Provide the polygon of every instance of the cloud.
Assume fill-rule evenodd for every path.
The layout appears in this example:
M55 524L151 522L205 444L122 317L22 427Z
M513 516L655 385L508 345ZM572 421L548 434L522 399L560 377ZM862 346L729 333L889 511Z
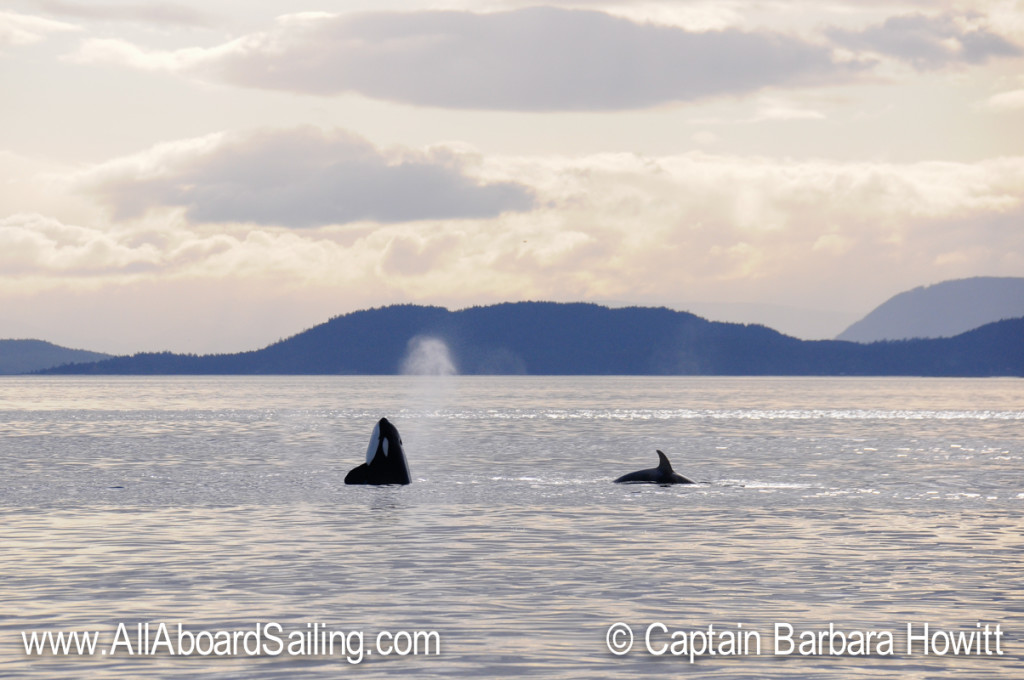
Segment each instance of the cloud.
M114 38L92 38L84 41L77 52L67 56L68 61L80 63L112 63L148 71L185 72L210 58L209 51L201 48L188 48L172 51L147 51L130 42Z
M1020 47L983 27L971 25L970 19L950 16L917 15L892 17L881 23L859 31L832 29L826 33L838 43L852 49L872 51L907 61L921 70L940 68L955 63L979 64L995 57L1016 57L1023 53Z
M21 213L0 220L0 278L6 279L37 274L85 277L100 275L116 275L150 268L160 257L158 250L149 244L131 245L123 242L115 235L99 229L65 224L52 218L30 213Z
M134 281L164 281L177 280L269 282L280 289L312 277L326 286L364 281L376 257L367 258L368 252L380 250L380 240L357 240L357 245L340 244L290 231L255 228L210 233L175 221L161 221L118 229L101 226L67 224L55 218L34 213L21 213L0 219L0 293L27 293L61 286L120 285Z
M769 88L803 87L848 82L877 64L879 55L896 58L922 70L1024 55L1022 48L988 29L977 15L900 15L860 30L826 28L818 43L773 31L730 28L700 31L678 26L640 22L598 11L549 7L534 7L501 12L429 11L340 14L310 12L279 17L270 30L249 34L210 48L195 47L169 51L148 50L118 39L85 40L75 57L78 61L116 63L142 69L162 70L244 87L327 96L351 93L397 103L455 109L529 111L609 111L641 109L726 95L746 95ZM792 118L794 111L775 111L772 115Z
M486 14L452 11L336 15L312 13L283 16L270 31L248 35L216 47L155 53L112 41L87 41L77 58L84 61L116 61L140 68L167 69L242 86L323 95L355 92L377 99L416 105L463 109L537 111L626 110L722 95L744 94L772 86L801 86L850 78L860 67L834 61L830 48L775 33L728 30L696 32L676 27L637 23L600 12L540 7Z
M789 300L812 307L835 308L838 298L863 297L863 305L916 282L997 272L1009 275L1024 265L1024 241L1019 229L1008 228L1024 209L1024 158L1010 158L981 163L855 163L786 160L694 153L656 159L619 153L549 162L545 173L520 167L515 175L536 183L538 195L555 210L530 216L533 225L507 226L509 240L495 240L494 247L509 250L487 266L493 279L524 279L518 284L536 298L628 300L672 305L686 299ZM970 256L955 262L947 254L960 251Z
M193 222L242 222L293 227L311 227L360 221L391 222L492 217L507 211L521 211L533 208L533 195L527 187L511 181L486 182L470 174L459 154L440 148L429 151L380 150L362 138L345 131L305 127L286 130L267 129L241 133L226 133L157 146L142 154L112 161L92 170L80 178L80 184L110 206L116 219L137 218L156 207L182 207Z
M922 282L976 275L1015 275L1024 269L1024 157L1009 157L974 163L931 162L907 163L802 161L695 152L665 157L607 154L578 157L484 157L475 159L474 174L491 178L514 176L537 197L531 213L508 211L490 217L364 223L347 229L301 230L249 224L199 224L159 211L121 225L76 225L29 213L0 219L0 302L26 320L41 312L26 299L55 300L60 290L86 310L116 296L99 336L138 334L132 319L146 318L158 348L171 337L182 338L173 348L204 349L195 343L212 342L182 328L183 317L211 324L244 308L268 340L299 329L272 325L300 309L302 322L311 325L340 312L382 304L414 302L460 306L518 299L613 300L677 306L691 300L778 302L821 308L863 307ZM218 153L231 146L223 134L172 144L110 164L88 178L97 182L135 176L140 192L148 181L195 166L212 173ZM190 310L172 318L155 313L153 300L181 307L187 290ZM146 297L128 301L125 290L146 291ZM218 346L219 351L258 345L254 342ZM297 154L281 153L283 165L296 161ZM321 143L333 133L312 132ZM135 209L153 204L149 195ZM241 338L238 328L223 337ZM255 166L254 179L267 170Z
M26 45L39 42L45 38L47 34L58 32L67 32L80 30L75 26L65 23L33 16L0 11L0 50L6 47Z
M52 14L91 20L120 21L191 26L208 26L210 22L206 15L188 6L174 3L152 2L133 4L91 3L83 4L61 0L36 0L35 4L43 11Z
M996 94L990 97L981 104L982 107L997 112L1009 112L1018 111L1024 108L1024 89L1009 91Z
M822 120L826 118L824 114L816 110L804 107L773 97L761 97L758 103L755 115L745 122L808 120Z

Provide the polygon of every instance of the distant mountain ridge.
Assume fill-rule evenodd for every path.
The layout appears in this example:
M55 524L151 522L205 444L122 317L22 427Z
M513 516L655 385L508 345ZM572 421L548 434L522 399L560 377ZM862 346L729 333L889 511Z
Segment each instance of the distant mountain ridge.
M994 323L953 338L864 344L839 341L803 341L759 325L712 322L686 312L644 307L609 308L587 303L521 302L450 311L440 307L400 305L360 311L338 317L262 349L243 353L201 356L166 353L147 353L49 369L44 373L125 374L399 374L416 338L432 338L443 344L460 374L602 375L837 375L1024 376L1024 318Z
M0 339L0 375L24 374L65 364L88 362L93 362L109 358L112 355L82 350L65 348L45 341L32 339Z
M839 334L835 339L857 342L873 342L881 340L951 337L994 321L1024 316L1024 278L1006 277L976 277L966 279L952 280L912 289L894 296Z

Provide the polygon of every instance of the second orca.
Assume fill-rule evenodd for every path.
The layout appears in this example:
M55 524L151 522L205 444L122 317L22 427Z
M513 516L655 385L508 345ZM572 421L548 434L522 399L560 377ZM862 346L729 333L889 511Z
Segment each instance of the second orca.
M676 473L666 455L662 451L656 450L659 457L659 465L655 468L651 468L628 473L616 479L614 483L645 483L668 484L694 484L693 480Z

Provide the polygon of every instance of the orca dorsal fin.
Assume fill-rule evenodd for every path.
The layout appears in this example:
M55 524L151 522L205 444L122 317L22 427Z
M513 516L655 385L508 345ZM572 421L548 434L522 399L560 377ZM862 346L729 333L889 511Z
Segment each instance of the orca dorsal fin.
M667 473L672 473L673 469L671 464L668 458L661 450L656 450L659 457L659 461L658 470Z

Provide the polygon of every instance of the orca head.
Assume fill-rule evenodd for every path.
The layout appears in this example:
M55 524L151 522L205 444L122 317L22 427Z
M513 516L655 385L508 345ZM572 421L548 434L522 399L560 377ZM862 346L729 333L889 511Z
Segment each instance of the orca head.
M395 446L401 447L401 438L396 428L385 418L381 418L375 426L371 435L367 450L366 459L367 466L371 463L377 455L381 455L386 459L389 453L389 450Z
M381 418L376 427L379 428L380 439L385 442L389 442L392 447L397 445L401 446L402 442L399 434L397 428L385 418ZM387 450L385 447L385 454L387 454Z

